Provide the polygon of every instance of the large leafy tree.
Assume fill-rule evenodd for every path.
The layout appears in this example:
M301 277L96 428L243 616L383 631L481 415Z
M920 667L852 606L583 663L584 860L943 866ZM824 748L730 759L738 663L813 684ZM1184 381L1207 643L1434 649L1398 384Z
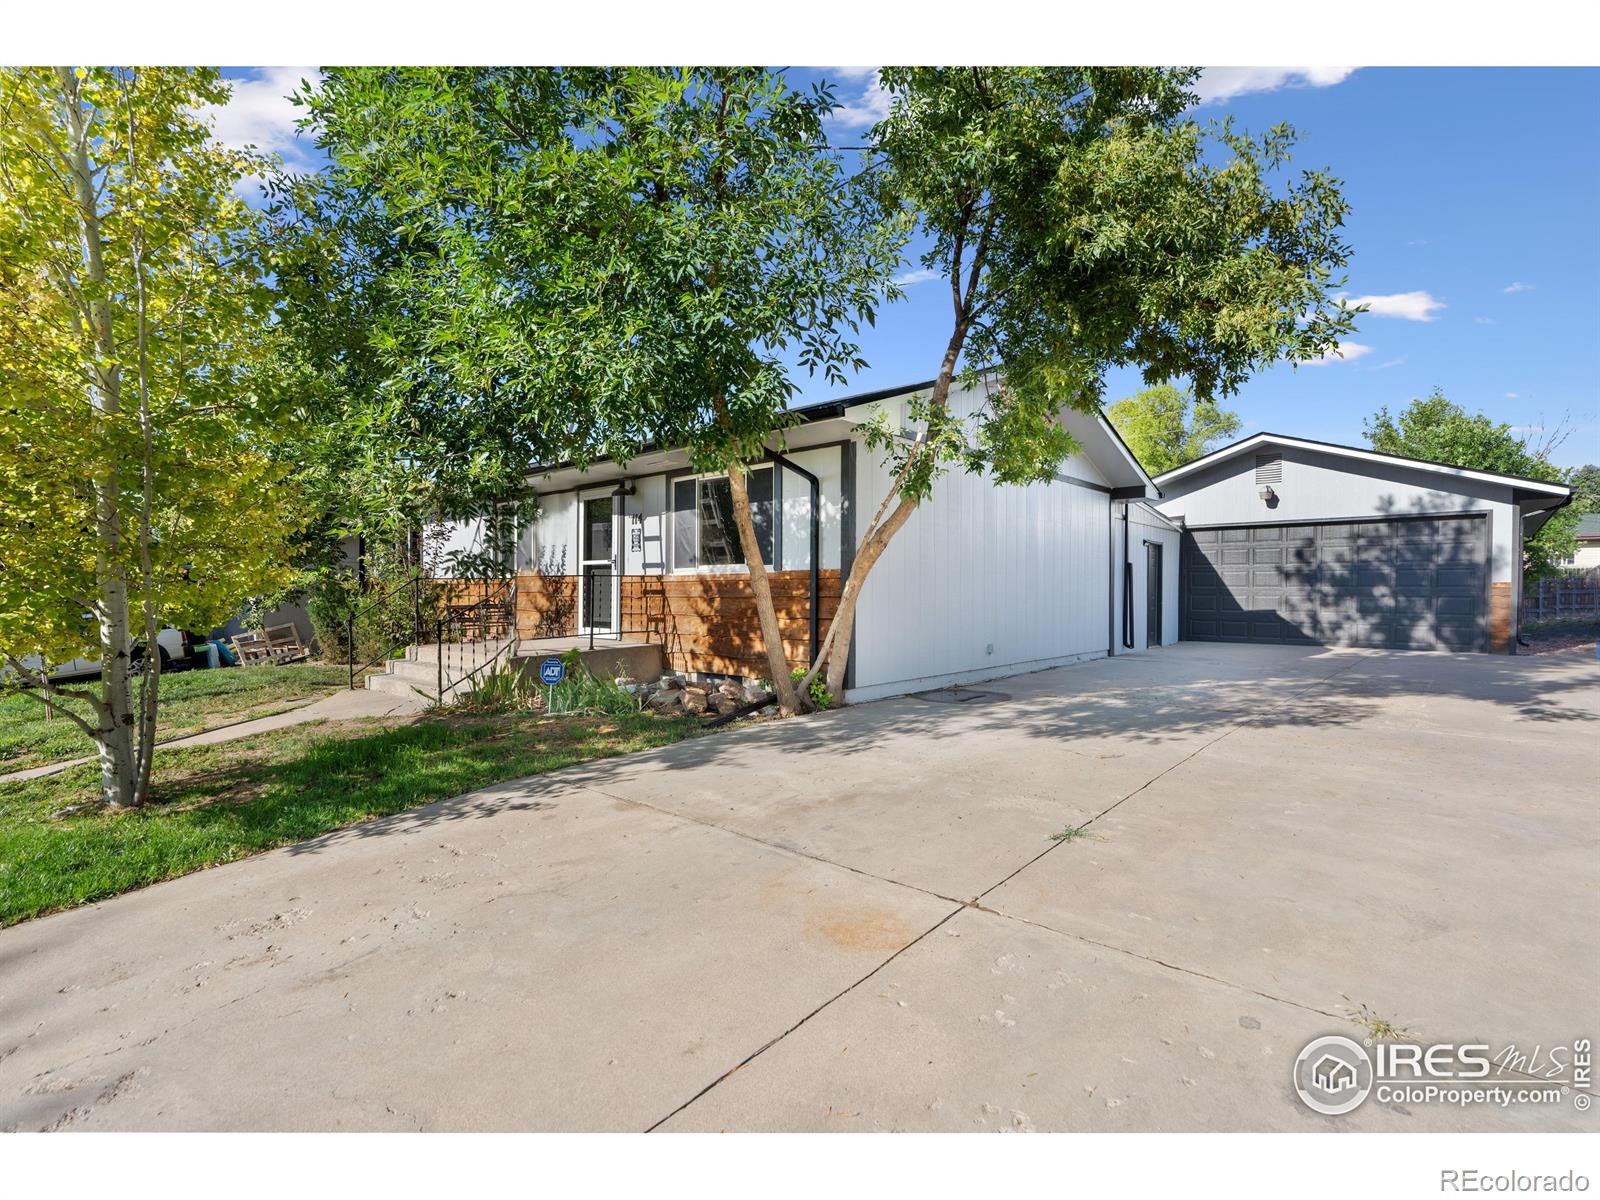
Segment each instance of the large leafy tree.
M1567 480L1574 489L1573 507L1581 514L1600 512L1600 465L1586 464L1571 471Z
M1158 475L1204 456L1219 442L1235 435L1242 426L1238 415L1211 401L1197 401L1192 393L1169 384L1155 384L1117 402L1108 409L1107 416L1148 473Z
M1416 398L1394 416L1383 405L1364 426L1364 434L1375 451L1450 465L1562 483L1564 473L1549 461L1547 448L1532 445L1528 437L1480 412L1471 414L1435 387L1427 397ZM1574 553L1578 507L1574 504L1558 510L1524 546L1524 569L1535 577L1554 573L1559 563Z
M213 70L14 67L0 72L0 582L0 653L12 678L86 703L92 718L60 708L99 743L103 799L114 806L139 805L148 793L160 675L155 635L163 624L210 629L247 597L281 581L292 498L276 489L281 472L268 451L276 414L262 364L272 309L268 242L260 218L235 191L242 179L269 169L261 159L216 147L199 111L226 100L227 89ZM101 689L61 688L47 679L48 666L82 655L100 659ZM136 700L132 680L139 646L149 648Z
M891 294L906 220L888 214L824 147L823 124L833 105L827 90L795 91L776 72L752 68L562 70L509 68L335 70L308 100L312 122L334 162L330 194L343 221L367 223L362 256L373 264L377 349L391 373L380 393L385 423L437 448L425 455L440 486L453 493L510 486L531 461L629 459L648 444L689 446L697 468L726 471L771 673L784 710L799 707L746 494L746 468L781 443L799 370L841 382L862 364L853 335Z
M943 345L929 348L938 370L932 389L909 410L922 432L909 444L884 427L873 438L895 470L896 486L867 525L829 635L828 682L836 694L843 683L849 637L862 586L890 541L931 494L939 475L954 467L983 474L1002 484L1048 480L1074 445L1056 418L1064 408L1091 409L1099 403L1108 368L1138 364L1149 383L1185 377L1202 403L1234 391L1250 374L1276 361L1310 361L1328 351L1352 326L1353 314L1333 298L1348 251L1339 234L1347 207L1336 180L1319 170L1279 179L1295 137L1286 125L1252 138L1224 123L1210 128L1187 116L1197 70L1140 68L894 68L882 70L891 110L873 132L869 169L887 205L913 218L930 245L921 261L949 286L950 321ZM978 382L985 366L986 401L974 411L952 409L949 392L959 376Z

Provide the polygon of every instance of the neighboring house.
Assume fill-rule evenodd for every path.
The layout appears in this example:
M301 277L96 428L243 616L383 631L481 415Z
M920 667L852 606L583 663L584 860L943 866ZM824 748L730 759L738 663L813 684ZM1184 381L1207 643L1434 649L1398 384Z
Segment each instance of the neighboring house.
M1561 565L1578 570L1592 570L1600 568L1600 513L1581 516L1576 529L1577 545L1574 555Z
M1177 640L1179 529L1147 504L1159 493L1103 416L1067 411L1061 420L1081 446L1050 483L1018 488L952 469L891 543L868 578L857 612L846 698L860 700L1035 670ZM545 653L575 638L659 644L666 665L690 673L760 678L769 672L724 475L695 473L682 448L647 451L630 462L538 468L529 475L539 501L539 516L520 532L514 565L516 623L524 654ZM786 452L752 468L749 484L757 530L769 568L789 664L805 665L832 617L862 531L893 484L890 474L864 443L860 425L881 411L910 438L907 401L931 382L807 406L785 438ZM982 389L952 392L952 410L970 414L983 402ZM481 536L471 523L450 531L448 544L470 546Z
M1433 463L1300 438L1262 432L1159 476L1159 511L1184 526L1180 636L1187 640L1351 645L1396 648L1513 652L1522 592L1523 542L1572 497L1565 485Z

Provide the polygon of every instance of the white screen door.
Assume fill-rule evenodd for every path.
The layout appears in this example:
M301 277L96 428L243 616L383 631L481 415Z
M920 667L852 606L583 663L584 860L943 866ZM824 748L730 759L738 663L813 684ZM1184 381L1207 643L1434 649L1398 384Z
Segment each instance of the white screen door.
M611 495L582 500L580 520L580 632L616 637L620 583L615 560L614 502Z

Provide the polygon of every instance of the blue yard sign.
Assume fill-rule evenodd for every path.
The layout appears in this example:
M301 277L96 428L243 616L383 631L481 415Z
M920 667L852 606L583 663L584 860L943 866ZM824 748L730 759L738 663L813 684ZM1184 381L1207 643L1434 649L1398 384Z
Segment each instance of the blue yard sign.
M565 665L559 657L551 656L542 661L539 670L539 677L542 683L552 687L562 682L565 674Z

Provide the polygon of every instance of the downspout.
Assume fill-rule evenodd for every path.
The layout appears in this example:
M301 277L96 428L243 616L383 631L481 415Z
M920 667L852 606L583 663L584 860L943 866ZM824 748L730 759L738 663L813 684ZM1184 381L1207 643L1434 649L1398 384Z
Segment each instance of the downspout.
M1112 517L1112 522L1108 530L1107 560L1108 564L1108 594L1107 621L1108 657L1116 656L1116 636L1115 631L1116 617L1117 570L1114 556L1115 530L1114 503L1108 503L1107 515Z
M810 490L809 555L809 653L808 666L816 663L820 642L819 608L820 576L820 479L778 452L768 449L766 453L768 459L780 468L792 471L807 481ZM774 520L781 519L781 513L774 512Z
M1130 551L1129 503L1124 500L1123 517L1123 549L1124 553L1123 576L1123 616L1122 645L1129 650L1134 649L1133 624L1132 571Z

